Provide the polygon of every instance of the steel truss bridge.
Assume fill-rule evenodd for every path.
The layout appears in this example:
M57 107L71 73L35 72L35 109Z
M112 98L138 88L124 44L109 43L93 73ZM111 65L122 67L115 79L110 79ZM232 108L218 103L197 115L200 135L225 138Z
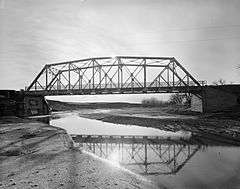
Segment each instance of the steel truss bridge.
M46 95L67 95L71 94L75 95L92 94L110 94L133 93L161 93L184 92L197 93L201 90L201 86L205 85L205 82L196 80L174 57L140 57L118 56L116 57L105 57L91 58L45 65L37 76L26 90L27 93L32 93Z
M191 144L187 144L186 142L180 140L176 140L162 139L157 137L137 136L112 136L90 135L72 135L74 142L79 143L82 148L86 151L94 154L100 157L114 162L112 163L118 163L122 166L130 170L139 173L137 174L157 175L176 174L194 155L198 150L202 148L199 144L195 143Z

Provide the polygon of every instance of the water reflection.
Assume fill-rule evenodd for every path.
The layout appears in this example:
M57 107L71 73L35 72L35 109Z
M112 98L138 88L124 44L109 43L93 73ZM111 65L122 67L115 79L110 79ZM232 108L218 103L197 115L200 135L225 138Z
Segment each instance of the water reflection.
M175 137L182 138L189 138L191 137L191 133L182 131L176 132L172 132L160 130L155 128L138 126L134 125L126 125L103 122L98 120L96 120L84 118L78 116L78 113L74 113L72 112L70 113L64 113L63 115L59 115L57 116L61 116L56 119L52 119L50 122L51 125L63 128L70 134L77 134L82 135L80 134L91 135L133 135L133 136L137 135L142 136L142 135L153 136L161 136L167 138L177 138Z
M125 169L137 174L142 174L156 185L156 188L175 188L179 189L194 188L220 188L224 189L233 186L232 188L239 188L240 184L240 148L235 145L233 141L228 141L215 136L213 138L204 134L198 135L187 132L177 132L177 133L162 131L158 129L126 125L121 125L82 118L79 117L77 113L64 113L55 119L51 120L50 124L66 129L68 133L72 136L75 142L79 143L84 150L89 152L89 154L100 157L104 159L108 159L107 162Z
M159 175L174 174L178 172L201 147L199 144L190 145L183 141L179 140L164 139L157 137L151 137L143 136L145 137L136 136L138 137L128 136L102 136L80 135L73 135L72 137L75 142L79 143L82 148L87 151L93 153L98 156L102 158L107 159L115 165L120 165L127 169L139 174L150 175Z

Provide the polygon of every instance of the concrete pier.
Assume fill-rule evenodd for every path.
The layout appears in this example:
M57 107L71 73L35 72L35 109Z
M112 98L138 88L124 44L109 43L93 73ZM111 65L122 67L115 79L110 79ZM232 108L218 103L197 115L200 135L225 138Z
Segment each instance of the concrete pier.
M192 111L201 112L214 112L228 110L240 105L240 85L223 85L221 86L206 86L202 87L202 89L201 93L195 94L192 95L191 104L191 109Z
M23 91L7 90L0 90L0 116L12 116L25 117L39 115L48 115L50 111L49 107L45 98L43 95L31 94L27 94Z

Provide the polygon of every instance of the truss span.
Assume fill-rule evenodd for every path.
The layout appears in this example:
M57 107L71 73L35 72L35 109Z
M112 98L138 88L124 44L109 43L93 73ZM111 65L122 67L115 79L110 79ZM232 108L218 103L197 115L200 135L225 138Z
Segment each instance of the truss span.
M105 57L91 58L51 64L46 64L31 84L27 87L26 91L33 93L48 95L88 94L98 94L121 93L150 93L173 92L189 92L201 90L201 86L206 83L202 81L198 81L173 57L138 57L119 56L115 57Z

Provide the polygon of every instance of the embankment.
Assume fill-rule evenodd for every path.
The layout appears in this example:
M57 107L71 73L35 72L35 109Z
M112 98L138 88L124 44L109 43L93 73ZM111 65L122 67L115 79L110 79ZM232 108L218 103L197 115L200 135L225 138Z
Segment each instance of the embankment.
M135 125L147 127L151 127L158 128L163 130L172 131L186 130L203 137L211 138L215 140L220 140L227 141L232 144L236 145L240 145L240 119L239 121L240 114L239 110L228 112L220 112L208 114L192 114L186 110L186 108L179 106L168 106L158 107L144 106L140 104L118 103L114 103L114 105L111 103L88 103L84 104L74 104L75 110L79 111L79 116L91 119L101 120L101 121L120 124L131 125ZM68 107L67 110L73 105L68 103L58 102L50 102L50 105L55 109L59 109L64 110L63 106ZM95 106L95 111L91 111L93 109ZM109 111L102 111L103 109Z
M146 188L151 188L151 184L142 180L134 175L119 168L114 167L107 163L95 158L88 154L83 153L78 149L73 147L73 143L71 139L68 135L65 130L45 124L40 122L12 117L7 117L3 118L0 118L0 188L63 188Z

